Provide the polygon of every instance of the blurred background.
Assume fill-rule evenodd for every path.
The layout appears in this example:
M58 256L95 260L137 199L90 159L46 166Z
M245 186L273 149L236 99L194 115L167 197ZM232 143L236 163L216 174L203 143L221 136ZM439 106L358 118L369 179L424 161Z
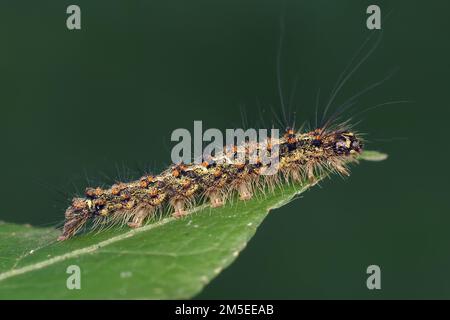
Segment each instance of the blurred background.
M322 108L341 72L371 32L366 27L366 9L371 3L381 6L383 35L380 45L340 92L334 107L397 69L393 77L359 99L358 110L393 100L412 100L410 104L390 105L364 113L357 130L367 133L368 148L389 153L389 160L379 163L364 163L354 168L352 176L344 180L336 177L305 193L301 199L271 213L237 260L205 288L198 298L270 299L333 298L450 298L450 221L447 119L450 114L448 102L450 63L448 1L418 1L294 0L282 2L275 0L193 0L26 1L15 0L0 2L0 116L1 220L43 226L53 226L61 222L69 199L89 185L107 185L118 179L136 178L147 169L156 172L170 164L171 132L177 128L193 129L193 120L202 120L205 128L239 128L246 117L248 127L278 126L271 110L281 113L276 78L276 59L280 34L279 21L283 11L285 29L281 59L282 84L286 99L294 92L292 105L299 122L313 119L317 93L320 89ZM66 28L66 8L71 4L80 5L82 29L71 31ZM373 263L381 267L381 290L368 291L366 268Z

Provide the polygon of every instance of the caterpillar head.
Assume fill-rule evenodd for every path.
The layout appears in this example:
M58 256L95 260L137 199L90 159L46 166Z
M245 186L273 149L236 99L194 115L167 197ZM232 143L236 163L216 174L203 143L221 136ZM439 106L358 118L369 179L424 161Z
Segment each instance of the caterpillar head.
M339 131L333 133L331 138L330 145L335 155L343 156L356 155L362 153L363 144L360 138L357 137L353 132L345 131Z
M345 130L328 132L324 133L321 129L318 129L309 133L309 143L312 148L321 149L330 151L333 155L340 156L351 156L356 155L362 152L363 145L362 141L355 133Z

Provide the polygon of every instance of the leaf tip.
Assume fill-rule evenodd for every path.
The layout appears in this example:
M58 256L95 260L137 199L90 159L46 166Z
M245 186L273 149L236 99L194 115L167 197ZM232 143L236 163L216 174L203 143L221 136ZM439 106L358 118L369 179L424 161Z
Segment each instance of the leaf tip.
M358 159L368 161L382 161L387 159L388 158L388 154L376 151L368 150L367 151L363 151L359 156Z

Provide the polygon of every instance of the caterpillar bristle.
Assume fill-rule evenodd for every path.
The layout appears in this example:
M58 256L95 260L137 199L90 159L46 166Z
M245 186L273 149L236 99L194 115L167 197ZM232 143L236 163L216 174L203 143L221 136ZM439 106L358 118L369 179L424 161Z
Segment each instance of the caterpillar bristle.
M357 161L357 156L362 152L362 138L342 126L335 130L319 128L306 133L296 132L290 127L280 139L269 138L259 145L246 142L242 145L223 148L233 152L214 157L200 164L176 164L156 176L146 175L135 181L127 182L117 182L108 189L96 188L86 189L84 198L74 198L71 205L65 212L66 218L60 241L70 238L82 229L88 221L92 221L92 228L99 232L117 225L127 225L132 228L139 228L152 218L162 217L167 210L176 218L184 217L200 204L208 202L212 208L220 207L233 200L235 193L240 201L246 201L260 195L264 197L267 192L272 192L283 185L307 181L312 185L325 175L336 173L342 177L350 174L348 165ZM263 148L265 152L274 151L280 161L276 174L266 175L262 173L268 168L258 159L255 163L247 161L237 161L232 157L240 150L244 150L249 155L256 148ZM220 162L219 158L227 161Z

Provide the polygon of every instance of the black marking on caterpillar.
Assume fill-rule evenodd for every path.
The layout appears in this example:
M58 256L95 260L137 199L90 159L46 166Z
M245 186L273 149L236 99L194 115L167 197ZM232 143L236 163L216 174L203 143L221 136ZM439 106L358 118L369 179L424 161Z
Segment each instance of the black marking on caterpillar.
M357 161L357 156L361 153L363 145L361 137L344 124L333 128L321 128L308 132L297 132L289 128L279 140L271 140L261 144L268 150L278 145L279 167L276 175L261 175L262 163L238 162L228 155L227 161L220 162L216 159L200 164L185 164L173 165L158 175L154 176L146 175L135 181L117 183L108 189L94 188L86 189L84 198L74 198L71 205L65 212L65 221L62 234L57 240L65 240L73 236L89 221L93 221L95 226L107 224L127 224L133 228L140 227L149 218L168 207L174 217L184 217L192 207L208 198L212 208L224 205L233 193L237 192L241 200L250 200L255 189L280 184L287 180L298 181L315 181L317 177L334 173L349 175L348 164ZM247 143L243 146L247 149L252 147Z

